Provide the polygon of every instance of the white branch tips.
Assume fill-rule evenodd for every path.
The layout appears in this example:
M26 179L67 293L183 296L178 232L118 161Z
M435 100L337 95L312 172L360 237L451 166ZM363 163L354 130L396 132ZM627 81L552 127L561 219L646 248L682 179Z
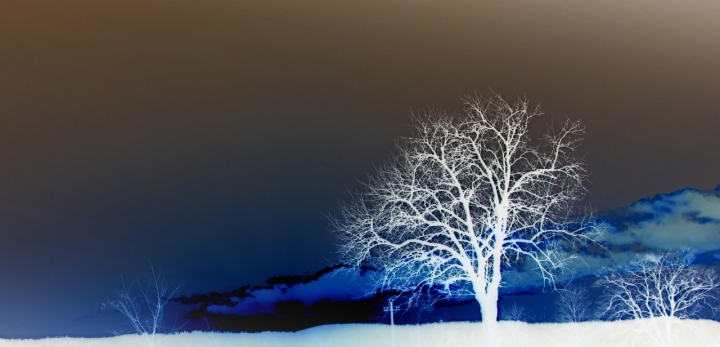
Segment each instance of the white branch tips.
M418 298L412 294L431 292L436 295L475 297L480 304L484 321L497 321L497 292L502 282L501 272L512 262L538 271L546 281L552 282L555 271L564 267L572 245L579 239L593 239L592 226L582 221L571 223L574 203L586 192L583 185L586 174L582 160L575 153L584 129L576 122L565 122L560 129L549 131L541 140L531 141L528 125L533 118L542 114L538 108L531 109L527 100L519 100L512 104L495 95L489 99L465 98L466 111L460 116L434 109L413 116L413 135L398 142L398 153L370 177L365 189L357 194L352 202L342 205L339 217L331 220L338 233L340 259L348 264L372 266L382 270L377 289L396 289L410 294L411 301Z
M695 256L690 250L681 250L672 252L649 254L625 267L613 270L601 277L596 284L604 288L604 299L603 314L611 319L637 319L661 317L694 318L704 308L712 309L719 285L718 276L713 269L691 264Z
M155 335L164 331L164 316L166 307L172 298L180 287L179 285L173 286L168 284L162 271L156 272L151 265L152 275L144 287L138 279L137 283L138 289L136 293L133 289L134 282L127 287L123 284L123 288L117 291L116 295L112 300L107 300L106 304L116 310L128 319L134 332L145 337L146 341L149 346L154 346Z

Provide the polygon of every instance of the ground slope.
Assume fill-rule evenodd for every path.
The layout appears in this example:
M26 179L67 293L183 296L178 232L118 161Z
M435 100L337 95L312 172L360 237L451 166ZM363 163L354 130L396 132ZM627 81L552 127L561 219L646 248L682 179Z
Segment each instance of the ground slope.
M316 327L295 333L283 333L273 332L232 334L226 333L206 333L198 332L156 336L153 346L194 347L274 347L278 346L321 347L345 346L350 347L393 347L393 334L395 347L406 347L447 346L451 347L482 346L481 323L439 323L416 326L395 326L364 324L332 325ZM543 347L568 346L600 347L613 346L635 346L642 347L662 345L664 336L663 331L666 321L660 319L636 321L532 324L517 322L500 322L500 328L505 338L503 346ZM125 335L108 338L53 338L33 340L0 340L0 347L117 347L152 346L145 336ZM720 323L708 320L672 320L673 345L687 347L720 347Z

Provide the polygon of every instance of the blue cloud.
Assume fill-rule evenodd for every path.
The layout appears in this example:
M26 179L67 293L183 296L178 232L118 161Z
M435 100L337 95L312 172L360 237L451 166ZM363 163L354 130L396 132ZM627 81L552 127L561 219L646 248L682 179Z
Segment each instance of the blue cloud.
M683 189L642 199L625 208L601 213L601 220L607 225L600 241L606 248L590 248L582 250L555 279L560 282L594 276L606 269L626 265L638 259L639 255L650 252L675 250L689 248L697 254L696 263L713 264L720 262L720 184L715 190L708 192L692 189ZM530 290L543 286L543 279L539 274L532 272L510 272L505 277L505 292L512 292Z
M718 189L712 192L704 192L692 189L684 189L668 194L660 194L651 198L643 199L622 210L613 212L609 219L614 229L605 235L603 241L613 246L624 246L633 245L654 250L670 250L682 248L690 248L699 253L714 251L720 249L720 193Z
M230 295L225 302L217 302L206 306L205 310L210 313L225 314L234 314L243 316L259 314L273 313L278 302L300 302L306 306L312 305L322 300L343 301L349 301L356 300L366 295L371 288L369 275L371 271L356 272L345 268L335 266L328 271L320 270L321 274L317 276L308 276L304 280L297 276L275 277L267 281L272 285L257 287L246 287L245 295ZM277 279L286 279L285 283Z

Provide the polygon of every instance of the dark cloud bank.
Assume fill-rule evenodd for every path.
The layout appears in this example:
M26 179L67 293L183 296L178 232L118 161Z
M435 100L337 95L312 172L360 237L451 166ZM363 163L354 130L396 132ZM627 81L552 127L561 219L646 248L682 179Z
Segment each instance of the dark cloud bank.
M175 299L180 303L194 307L186 317L198 328L198 320L215 331L295 331L318 325L338 323L364 323L389 321L385 311L389 298L398 293L370 292L369 280L376 271L372 269L352 270L349 266L338 265L320 270L314 274L271 277L265 285L255 286L247 285L230 292L199 294ZM604 271L614 267L626 265L643 254L684 249L691 249L696 255L695 266L713 266L720 269L720 186L711 192L693 189L684 189L643 199L625 208L603 212L596 218L606 223L606 232L601 240L605 250L581 255L583 262L572 274L572 278L560 275L558 283L572 282L588 286ZM542 283L533 283L533 276L524 277L506 284L500 303L501 311L519 304L526 307L529 321L554 321L552 300L557 299L550 289L542 287ZM395 320L400 324L410 324L443 321L480 319L476 301L459 298L451 301L438 302L434 306L400 311ZM710 312L704 312L703 318L714 318ZM599 289L595 288L590 291L597 296Z

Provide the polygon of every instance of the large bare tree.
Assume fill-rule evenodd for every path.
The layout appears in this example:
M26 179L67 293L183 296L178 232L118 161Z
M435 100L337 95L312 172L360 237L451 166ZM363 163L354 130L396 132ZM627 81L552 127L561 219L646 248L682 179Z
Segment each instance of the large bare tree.
M535 268L545 281L553 281L557 269L566 266L569 245L578 238L590 238L586 225L570 222L573 206L585 191L583 184L586 174L583 162L575 153L584 130L579 123L567 121L554 131L551 125L545 136L534 141L530 138L528 125L532 119L541 114L539 108L530 108L527 100L508 103L497 94L489 98L465 98L465 112L459 115L432 108L424 113L413 115L412 136L400 140L397 145L398 153L378 169L352 201L342 205L339 216L332 219L335 230L339 233L339 252L343 261L356 265L367 265L381 269L376 289L397 290L412 294L432 292L437 295L474 297L479 304L484 325L497 323L497 301L505 270L510 267Z

